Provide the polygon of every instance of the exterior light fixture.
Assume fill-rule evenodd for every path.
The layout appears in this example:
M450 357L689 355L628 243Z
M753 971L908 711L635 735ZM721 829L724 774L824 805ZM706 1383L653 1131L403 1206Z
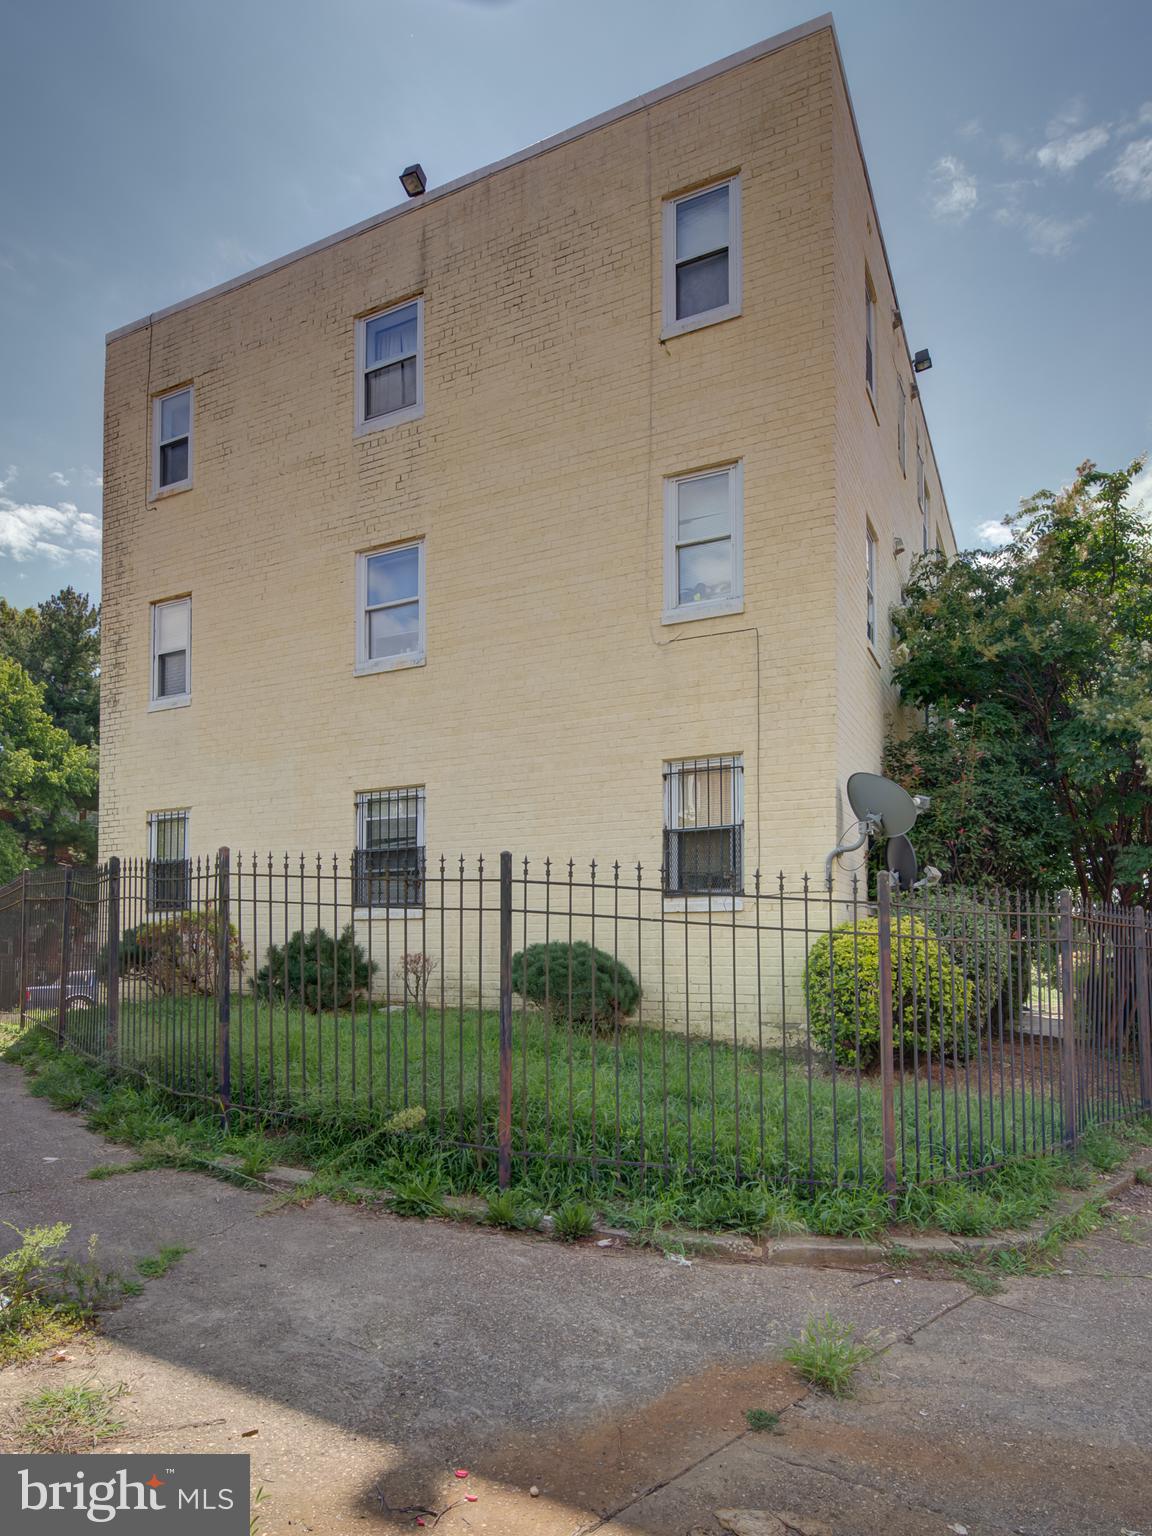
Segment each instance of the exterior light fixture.
M893 552L895 556L899 556L905 552L905 544L903 538L898 534L893 537Z
M932 365L932 361L930 353L926 348L916 352L913 359L913 368L916 373L920 373L931 369Z
M426 175L420 163L414 163L404 169L399 178L404 189L409 197L418 197L425 192L427 184Z

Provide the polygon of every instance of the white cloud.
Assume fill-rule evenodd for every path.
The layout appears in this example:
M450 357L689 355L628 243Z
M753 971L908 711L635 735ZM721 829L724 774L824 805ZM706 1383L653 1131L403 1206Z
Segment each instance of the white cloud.
M1076 236L1091 220L1086 216L1064 218L1054 215L1042 215L1012 207L1002 207L996 211L996 221L1005 226L1021 230L1031 251L1035 254L1047 257L1061 257L1070 249Z
M1152 138L1132 140L1121 152L1114 165L1107 173L1105 179L1120 196L1129 200L1143 202L1152 200Z
M88 467L84 467L82 471L85 484L91 488L103 488L103 476L98 472Z
M960 137L968 141L977 140L983 137L984 132L982 123L979 118L972 118L960 125L957 131Z
M983 544L994 549L1002 548L1012 541L1012 531L1003 521L987 520L977 526L977 535Z
M62 472L56 471L51 471L48 478L55 484L61 487L66 487L70 484L70 480Z
M1130 500L1133 505L1145 511L1148 515L1152 516L1152 461L1150 461L1140 473L1131 481L1130 494Z
M18 503L0 496L0 554L19 562L40 557L58 564L71 560L94 563L99 559L101 536L101 520L95 514L80 512L75 504L63 501L54 507L40 504Z
M16 466L9 464L5 469L3 477L0 477L0 493L6 491L18 475L18 470Z
M1064 175L1071 173L1086 159L1106 146L1110 139L1110 133L1107 127L1099 125L1075 132L1068 132L1052 136L1050 124L1050 136L1047 142L1035 152L1036 161L1047 170L1053 170Z
M955 222L964 222L978 206L979 196L977 180L957 157L945 154L932 167L929 200L933 214L938 218Z

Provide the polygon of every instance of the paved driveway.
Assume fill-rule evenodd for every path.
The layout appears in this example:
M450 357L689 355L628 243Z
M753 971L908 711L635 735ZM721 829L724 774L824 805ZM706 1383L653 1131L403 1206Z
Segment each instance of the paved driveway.
M25 1093L19 1070L0 1064L0 1217L18 1224L68 1220L77 1253L96 1231L105 1264L124 1267L168 1242L193 1249L170 1273L106 1318L96 1341L70 1349L73 1361L0 1373L0 1414L47 1381L125 1382L123 1450L242 1450L252 1455L264 1533L412 1530L419 1518L447 1533L720 1533L712 1511L733 1506L792 1511L840 1536L914 1532L1027 1533L1066 1536L1139 1531L1152 1503L1147 1385L1152 1378L1152 1208L1147 1189L1131 1193L1129 1218L1071 1254L1068 1275L1012 1280L1004 1296L980 1300L954 1281L697 1262L687 1266L629 1248L567 1247L539 1238L384 1217L330 1204L270 1209L270 1198L189 1173L161 1170L90 1181L92 1165L131 1157ZM842 1406L811 1396L779 1361L779 1349L812 1312L829 1310L888 1348L865 1371L858 1400ZM749 1434L743 1416L748 1407L783 1410L782 1434Z

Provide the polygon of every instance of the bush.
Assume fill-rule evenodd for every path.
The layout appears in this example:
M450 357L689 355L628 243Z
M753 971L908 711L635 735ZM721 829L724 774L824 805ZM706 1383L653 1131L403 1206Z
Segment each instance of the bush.
M982 1029L994 1027L1002 1016L1005 1025L1016 1021L1031 989L1031 946L1019 940L1013 943L1012 930L995 895L984 896L974 891L950 889L936 899L915 897L905 905L904 917L916 913L943 939L948 956L964 970L976 993L976 1017Z
M868 1068L880 1060L878 919L870 918L841 925L831 937L824 935L811 947L804 976L813 1039L843 1066ZM902 1031L905 1063L910 1063L914 1046L938 1059L941 1050L963 1049L964 1019L975 1029L976 990L958 967L938 964L938 943L926 942L930 935L927 925L907 912L893 914L893 1033L895 1049L900 1050ZM897 974L897 925L900 933L899 978Z
M318 928L306 934L301 930L292 935L285 946L269 946L267 963L259 970L253 984L257 997L300 1001L310 1012L346 1008L355 996L367 990L378 967L355 941L350 924L335 941L324 929Z
M215 905L209 904L201 909L170 914L147 921L124 933L120 947L120 971L142 972L151 986L166 996L212 995L218 986L220 951L219 921ZM229 968L234 972L242 970L247 958L234 925L228 925Z
M614 1029L620 1018L633 1013L640 999L640 989L628 967L607 953L581 941L569 945L561 940L532 946L514 955L512 963L513 988L529 1000L547 1009L558 1022L570 1018L573 1025L594 1030Z

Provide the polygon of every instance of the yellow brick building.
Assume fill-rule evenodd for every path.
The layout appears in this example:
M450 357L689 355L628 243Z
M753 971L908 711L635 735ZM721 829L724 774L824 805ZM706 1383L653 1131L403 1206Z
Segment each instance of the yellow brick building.
M415 859L512 849L517 857L642 862L654 884L664 863L670 904L735 898L753 870L822 873L824 857L850 819L841 790L852 769L877 770L891 710L888 613L913 555L927 543L955 548L830 18L824 16L108 336L106 390L101 837L104 853L176 858L218 848L338 852L386 847ZM384 910L404 904L388 881L370 899Z

